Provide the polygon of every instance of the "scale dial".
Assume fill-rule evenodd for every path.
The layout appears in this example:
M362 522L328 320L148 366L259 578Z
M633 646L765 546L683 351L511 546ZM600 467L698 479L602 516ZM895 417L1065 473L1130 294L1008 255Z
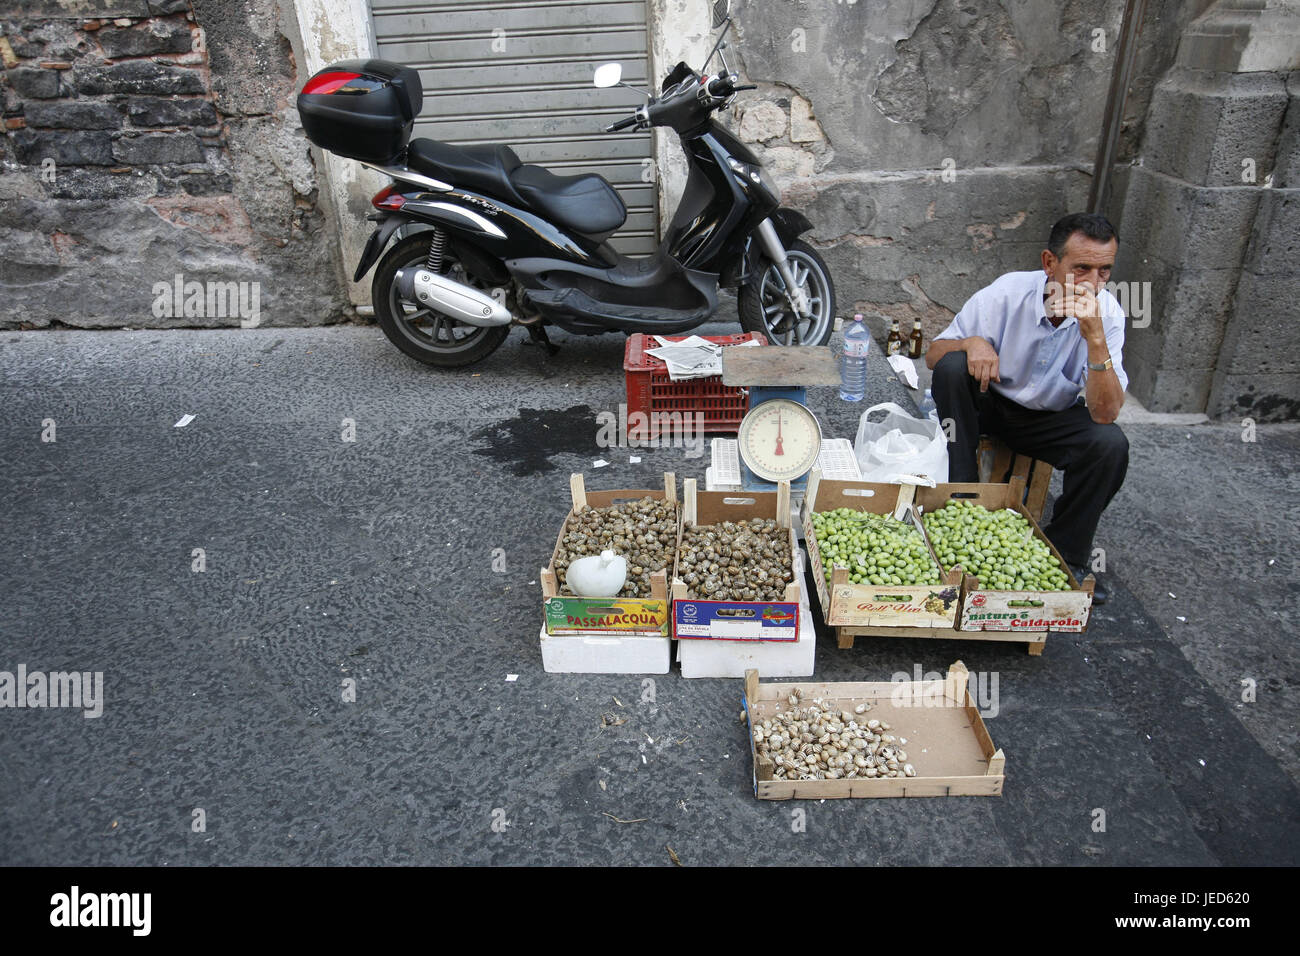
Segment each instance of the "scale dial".
M802 404L785 398L773 398L752 408L741 422L738 437L738 452L744 463L755 476L770 481L793 481L805 474L816 464L821 444L820 426L814 414Z

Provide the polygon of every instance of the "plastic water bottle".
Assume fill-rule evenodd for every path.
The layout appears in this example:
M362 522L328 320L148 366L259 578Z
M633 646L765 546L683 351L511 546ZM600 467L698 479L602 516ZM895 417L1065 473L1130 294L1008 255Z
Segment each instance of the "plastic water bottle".
M854 402L860 401L865 397L867 357L871 340L870 332L863 321L863 315L859 313L854 315L854 321L844 330L844 349L840 359L841 388L839 394L842 400Z
M919 410L922 415L935 421L939 420L937 406L933 398L931 389L926 388L923 401L919 406Z

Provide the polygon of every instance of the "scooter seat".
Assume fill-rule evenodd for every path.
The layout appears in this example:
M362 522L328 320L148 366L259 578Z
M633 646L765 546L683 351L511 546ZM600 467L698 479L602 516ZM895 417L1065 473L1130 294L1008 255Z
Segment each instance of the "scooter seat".
M485 145L461 147L425 138L411 140L408 146L407 161L409 169L447 182L451 185L506 198L513 198L515 193L509 175L523 164L509 145Z
M545 215L556 223L589 236L607 235L622 225L627 217L626 207L618 194L608 181L598 175L557 176L543 167L532 165L521 165L510 174L510 179L519 195L535 210Z
M412 170L447 182L452 185L508 200L516 199L556 223L586 235L597 236L610 233L626 221L626 208L615 189L600 175L558 176L539 166L524 164L510 147L505 145L482 145L461 147L425 138L411 140L408 146L407 163Z

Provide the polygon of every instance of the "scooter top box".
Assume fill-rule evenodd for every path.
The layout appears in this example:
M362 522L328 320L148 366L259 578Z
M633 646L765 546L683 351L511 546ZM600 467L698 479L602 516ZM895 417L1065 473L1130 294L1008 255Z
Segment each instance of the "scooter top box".
M422 107L422 88L418 72L384 59L343 61L330 65L312 76L296 99L304 130L312 143L337 155L365 162L385 163L400 154L407 146L414 122Z

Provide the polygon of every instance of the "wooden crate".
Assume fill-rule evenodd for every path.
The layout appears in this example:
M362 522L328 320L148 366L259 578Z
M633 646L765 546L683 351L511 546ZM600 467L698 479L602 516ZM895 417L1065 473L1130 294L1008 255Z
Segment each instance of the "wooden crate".
M1029 654L1033 656L1040 656L1045 649L1046 633L1029 631L963 631L953 627L925 628L895 628L860 626L835 626L838 648L847 649L854 647L856 637L890 637L923 638L968 641L994 641L1008 643L1024 643Z
M988 634L984 639L1026 641L1031 643L1030 653L1041 653L1041 645L1036 652L1032 644L1045 641L1047 632L1086 632L1096 578L1090 574L1081 582L1077 581L1057 549L1044 534L1024 503L1024 484L1017 476L1007 484L974 484L952 483L918 489L916 502L927 512L938 510L953 498L965 498L991 510L1005 508L1015 511L1027 520L1035 536L1047 546L1066 573L1071 585L1071 591L994 590L982 587L978 578L969 574L964 575L961 608L957 622L958 636L965 638L973 632ZM1015 602L1034 607L1016 607Z
M1007 483L1018 477L1023 483L1024 491L1023 504L1035 521L1041 523L1054 466L1048 462L1013 453L1009 447L995 436L981 436L977 456L980 482L985 483Z
M669 632L670 605L668 589L669 566L651 575L651 596L647 598L580 599L571 594L561 594L558 579L554 569L555 558L569 523L575 514L588 507L604 508L621 502L649 497L677 502L675 473L664 473L664 489L620 489L605 491L587 491L582 473L571 475L570 484L572 505L559 532L549 563L540 573L543 602L543 614L548 634L582 634L601 633L655 635L667 636ZM591 601L619 609L621 614L612 613L606 616L610 624L591 623L590 618L569 628L553 621L557 600L566 605L577 602ZM680 541L680 508L676 532ZM616 623L621 615L628 623Z
M746 671L744 696L756 798L769 800L949 796L1001 796L1005 773L1005 754L994 745L968 689L968 671L960 660L951 666L946 677L938 681L839 683L789 682L760 684L757 670ZM793 781L774 778L772 762L758 753L753 740L752 722L789 710L788 695L797 688L801 693L801 707L819 697L839 709L851 711L860 703L870 704L869 716L889 722L895 735L908 738L908 761L918 770L915 777Z
M695 479L685 479L684 498L679 543L687 527L718 525L724 521L741 522L755 518L774 519L779 527L786 529L790 564L793 571L792 581L785 586L782 602L715 601L703 596L690 597L688 585L680 578L675 560L672 581L674 636L680 640L765 640L759 635L708 636L680 632L681 617L684 606L719 608L744 612L749 616L746 620L772 612L792 615L793 635L782 640L797 641L802 593L797 537L791 521L789 482L779 482L777 492L698 492Z
M847 569L834 568L829 588L812 523L812 513L845 507L868 513L892 514L911 503L916 487L909 484L886 484L824 480L819 469L814 469L809 476L802 509L805 541L824 618L827 624L834 627L873 628L894 636L906 636L912 630L953 629L962 578L959 569L943 575L939 585L901 586L852 583ZM956 588L942 612L925 607L927 601L933 602L943 591ZM925 539L924 531L912 513L910 519ZM931 549L931 558L939 565Z

